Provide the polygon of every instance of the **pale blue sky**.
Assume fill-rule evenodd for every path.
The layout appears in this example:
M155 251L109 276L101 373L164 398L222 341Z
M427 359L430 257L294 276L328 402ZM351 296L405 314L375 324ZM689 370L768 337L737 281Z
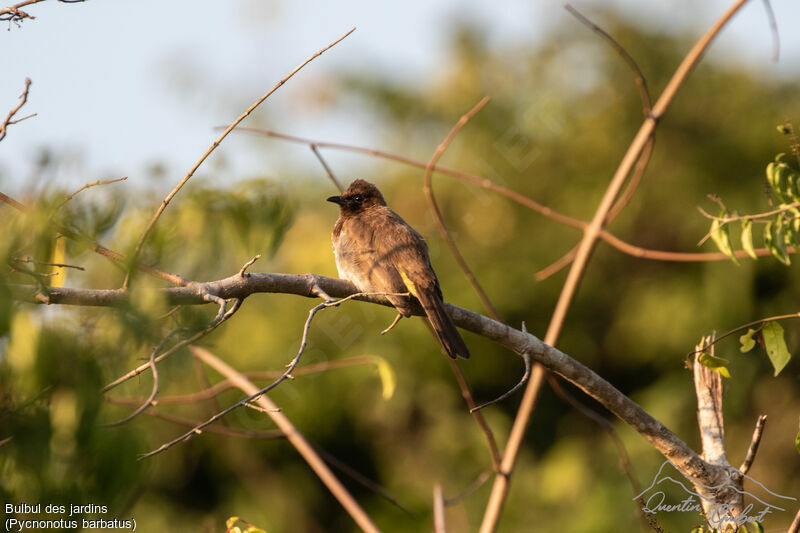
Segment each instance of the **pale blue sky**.
M230 122L246 107L305 58L355 25L358 29L351 37L308 66L256 111L257 119L278 130L330 140L371 145L384 134L376 123L352 117L349 113L303 108L304 96L323 85L328 77L339 69L381 72L410 85L420 84L443 63L448 32L454 19L474 20L486 27L490 42L500 46L510 43L534 43L558 24L573 23L577 31L585 31L563 10L563 3L539 0L490 2L475 0L411 0L407 2L251 0L213 2L206 0L119 0L64 4L50 0L27 9L38 18L0 32L4 61L0 83L0 114L4 115L16 102L26 76L34 80L27 112L37 112L39 116L12 127L0 145L0 171L6 191L17 192L23 188L36 153L45 145L74 160L48 179L69 188L103 177L129 176L130 183L145 183L146 168L154 162L165 162L168 173L158 188L168 190L192 165L217 136L212 127ZM761 0L751 0L713 47L707 61L744 61L771 75L800 76L800 32L793 31L800 22L800 3L795 0L771 0L780 22L782 58L777 66L770 61L772 40ZM658 28L685 28L699 35L731 4L720 0L574 0L574 5L590 16L599 7L615 6L636 16L644 26ZM224 157L231 165L231 180L261 168L268 173L299 161L279 160L281 154L313 163L307 151L254 152L251 140L229 136L215 157ZM188 88L181 93L174 89L179 82Z

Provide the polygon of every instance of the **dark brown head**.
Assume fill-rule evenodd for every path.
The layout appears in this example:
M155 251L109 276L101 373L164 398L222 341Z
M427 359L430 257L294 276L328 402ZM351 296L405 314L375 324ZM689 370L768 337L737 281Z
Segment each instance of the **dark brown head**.
M375 185L362 179L357 179L351 183L348 189L339 196L333 196L326 199L329 201L338 204L343 215L352 215L360 213L373 206L386 206L386 203L381 193Z

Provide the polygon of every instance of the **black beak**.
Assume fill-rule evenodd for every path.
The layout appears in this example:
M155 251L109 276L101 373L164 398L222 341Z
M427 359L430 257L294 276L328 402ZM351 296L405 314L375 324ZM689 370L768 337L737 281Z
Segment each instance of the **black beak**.
M333 196L328 198L327 197L327 201L335 203L339 205L340 205L342 204L342 200L341 196Z

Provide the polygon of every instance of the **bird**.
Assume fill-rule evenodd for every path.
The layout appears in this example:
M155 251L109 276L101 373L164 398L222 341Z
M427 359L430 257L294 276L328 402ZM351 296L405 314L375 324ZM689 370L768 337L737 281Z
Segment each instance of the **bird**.
M428 319L445 353L452 358L469 358L470 353L465 343L445 309L440 284L431 264L429 251L425 239L389 207L376 185L362 179L355 179L341 195L326 198L339 206L339 216L332 233L332 244L339 277L350 281L363 293L395 293L385 296L403 317L411 316L416 304L420 305ZM411 295L397 295L404 292Z

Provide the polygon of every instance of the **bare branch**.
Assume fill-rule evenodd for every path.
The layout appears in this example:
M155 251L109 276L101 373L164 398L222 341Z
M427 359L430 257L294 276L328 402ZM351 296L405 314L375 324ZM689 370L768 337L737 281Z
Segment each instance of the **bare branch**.
M20 8L35 4L45 0L26 0L15 5L1 9L0 10L0 21L9 21L17 24L25 19L30 19L32 20L37 18L20 9ZM62 3L77 3L82 2L85 0L57 0Z
M499 194L550 219L567 226L582 230L588 226L587 222L560 213L504 186L499 185L486 178L435 164L434 171L449 175ZM603 228L600 232L600 238L621 252L638 258L661 261L688 262L729 261L730 257L721 252L677 252L647 249L626 242ZM313 140L266 130L242 127L236 130L240 132L251 133L295 143L304 144L364 154L393 161L413 167L426 169L427 163L384 151L344 144ZM640 156L634 176L615 207L632 189L635 179L640 173L639 168L646 159ZM767 256L772 255L767 248L755 249L757 256ZM737 257L746 257L746 252L738 251ZM573 258L564 258L568 264Z
M202 330L182 340L163 353L153 358L152 364L154 365L181 348L204 337L223 323L236 313L241 305L242 299L235 299L234 304L229 310L225 311L225 306L221 305L219 313L211 323ZM104 393L140 374L152 366L149 362L138 367L105 386L100 391ZM208 302L212 301L207 292L198 295L203 302Z
M433 488L433 504L434 526L434 533L446 533L446 526L444 509L445 505L441 485L437 482Z
M321 164L326 172L328 176L337 188L341 194L345 190L325 160L322 156L317 146L311 143L310 148Z
M577 251L578 245L574 245L570 250L548 266L540 270L534 274L534 279L539 282L543 281L563 269L573 261Z
M310 310L304 325L299 349L297 353L287 366L285 371L271 383L254 394L219 412L191 430L154 450L139 457L143 459L160 453L190 438L237 408L250 403L279 385L287 379L294 379L291 373L297 365L306 347L311 323L316 313L323 309L337 305L354 298L367 295L369 293L355 293L341 299L322 302ZM202 349L198 347L190 347L191 351L199 358ZM114 386L125 379L121 378L103 389L104 392ZM400 293L371 293L371 295L400 295ZM149 366L140 367L143 372ZM132 377L131 372L123 378ZM181 342L182 346L189 342ZM162 357L170 352L166 352ZM207 327L206 331L210 331Z
M151 370L153 377L153 384L151 392L147 399L136 409L128 415L116 421L104 424L104 426L111 427L121 425L131 420L153 405L159 389L159 376L155 361L156 355L174 334L178 333L179 329L171 332L151 351L148 362L148 366Z
M466 402L473 417L486 438L492 462L492 467L495 471L499 468L500 460L500 455L496 440L482 413L478 412L473 395L465 376L456 362L450 358L446 358L449 364L459 386L462 396Z
M29 263L38 265L55 267L62 268L69 268L84 271L86 269L80 266L60 263L56 263L39 261L27 256L22 258L12 257L11 260L20 263Z
M20 96L20 101L17 106L10 110L8 114L2 123L0 123L0 142L4 139L9 125L16 124L26 119L36 116L36 112L27 116L15 120L14 117L25 104L26 104L31 83L30 78L26 78L24 90ZM5 8L4 10L0 10L0 20L14 20L12 19L6 19L2 18L4 12L9 9L16 9L14 8ZM20 20L30 16L21 11L17 10L15 12L22 14ZM25 3L17 5L20 6L25 4Z
M685 56L652 109L651 114L645 119L617 169L590 223L585 230L550 322L544 341L553 346L557 341L578 286L584 274L590 256L601 234L609 213L634 165L649 142L660 118L667 110L677 92L714 38L728 21L747 0L737 0ZM501 471L510 475L516 460L525 431L528 425L540 383L534 372L513 425L503 458ZM509 476L501 475L496 477L479 533L492 533L496 529L502 506L508 492ZM692 466L686 464L678 468L686 474L688 469L700 468L703 477L711 475L706 469L707 465L693 451ZM604 404L608 408L617 414L614 409ZM682 448L688 448L682 441Z
M248 380L241 374L208 351L193 346L194 354L208 365L224 376L252 398L260 405L285 435L287 439L295 448L351 516L362 530L368 533L379 533L378 528L327 466L311 445L300 432L272 401L269 397L264 395Z
M464 125L488 103L489 97L483 97L475 106L462 116L450 131L445 139L438 146L426 167L425 174L424 190L430 211L434 218L442 236L467 279L477 293L490 315L499 321L499 315L458 248L444 221L433 192L432 183L433 169L444 152Z
M250 274L246 274L246 270L256 262L261 256L262 255L258 254L253 257L253 258L243 265L239 272L239 276L241 277L245 277L249 275Z
M644 115L647 116L652 106L651 99L646 80L643 73L630 53L609 34L590 20L577 9L569 3L563 7L580 22L599 35L618 53L629 67L633 73L635 81L639 89Z
M753 463L759 447L767 417L767 415L760 415L757 420L756 424L746 456L739 468L740 474L747 474Z
M775 63L779 60L780 52L780 40L778 31L778 27L775 15L769 0L763 0L763 2L769 23L770 28L773 38L773 54L772 59Z
M390 325L379 333L382 335L384 335L390 331L398 324L400 320L403 316L401 313L397 313L397 315Z
M798 511L788 530L787 529L787 533L800 533L800 509L798 509Z
M529 354L525 353L521 354L524 364L524 373L517 383L510 389L505 392L498 397L485 403L475 407L471 407L470 412L473 413L500 402L506 399L515 393L524 385L525 385L530 377L532 370L531 358Z
M536 360L579 387L644 436L658 450L677 465L700 479L705 468L698 455L664 426L600 376L576 360L531 335L471 311L445 303L445 307L456 325L500 344L519 354L527 352ZM352 298L384 305L390 308L391 304L384 296L362 294L349 281L308 274L304 275L253 273L244 279L237 274L226 279L204 283L197 283L188 287L170 287L161 289L99 290L58 287L50 289L50 303L56 304L112 306L130 301L133 291L157 291L167 304L178 305L204 304L203 292L213 293L220 298L242 300L251 294L259 292L292 294L312 298L317 297L309 280L313 279L326 293L338 298ZM12 297L35 303L36 287L9 285ZM534 367L530 381L543 378ZM132 375L140 373L149 367L145 364ZM422 309L416 309L414 314L423 315ZM225 316L230 316L231 310Z
M154 226L172 199L192 176L208 157L236 126L242 121L264 101L306 65L343 40L356 30L353 28L346 33L328 45L311 56L299 65L256 101L233 122L222 133L207 150L184 177L163 200L140 237L132 255L132 262L136 262L147 239ZM123 283L124 289L128 286L131 272L129 270Z
M107 180L99 180L95 182L86 184L82 186L66 197L59 205L60 208L62 206L78 194L84 190L95 186L99 186L104 185L111 184L127 180L127 176L115 179Z
M213 425L205 428L205 431L218 434L241 438L256 439L268 439L281 438L286 437L281 430L251 430L232 427L222 427ZM188 427L195 427L199 422L191 420L165 413L156 411L151 409L144 412L144 415L163 420L170 423ZM133 407L139 404L138 400L125 398L111 397L107 396L104 401L116 405ZM160 399L159 405L163 403Z
M376 363L380 358L370 355L363 355L299 366L292 372L295 377L324 372L331 370ZM158 405L185 404L192 404L213 398L235 386L229 380L223 380L202 390L192 393L170 396L161 396L158 401ZM255 371L243 373L251 381L274 380L281 376L282 372L278 371ZM144 399L130 398L123 401L131 401L141 403ZM121 398L116 400L123 402Z

